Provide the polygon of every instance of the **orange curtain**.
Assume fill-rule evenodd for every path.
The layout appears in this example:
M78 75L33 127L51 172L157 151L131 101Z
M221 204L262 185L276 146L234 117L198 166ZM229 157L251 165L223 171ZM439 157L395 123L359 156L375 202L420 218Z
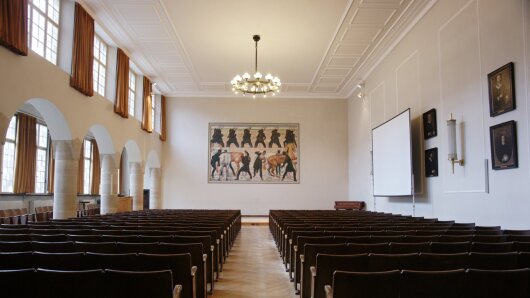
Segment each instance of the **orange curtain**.
M70 86L82 93L88 96L93 96L94 92L93 87L93 58L94 36L94 20L79 3L75 3L75 10L74 35L73 47L71 76L70 81Z
M146 131L150 133L153 131L153 119L151 119L152 97L151 98L152 88L151 83L149 79L148 78L144 76L143 79L143 104L142 121L141 128Z
M14 193L33 193L35 190L36 156L37 145L36 142L36 118L23 114L18 114L17 146L15 175L14 180Z
M77 190L78 194L83 194L84 190L84 139L81 146L81 150L78 165L78 173Z
M114 106L114 112L124 118L128 118L128 109L129 69L129 58L122 50L118 48L117 55L117 69L116 92L116 98Z
M99 194L100 190L100 181L101 173L100 160L100 156L98 147L97 143L95 139L93 139L92 141L91 139L92 151L92 177L91 194L95 195Z
M48 158L49 162L48 169L48 177L47 192L49 193L53 193L54 191L54 175L55 161L53 152L52 141L50 137L48 141L50 145L49 150L49 154Z
M160 140L162 141L166 141L167 137L166 130L166 97L162 95L161 98L161 105L160 110L161 108L160 115L161 119L160 120L160 132L161 130L160 136Z
M0 44L18 55L28 56L28 32L27 28L28 10L28 0L0 0Z

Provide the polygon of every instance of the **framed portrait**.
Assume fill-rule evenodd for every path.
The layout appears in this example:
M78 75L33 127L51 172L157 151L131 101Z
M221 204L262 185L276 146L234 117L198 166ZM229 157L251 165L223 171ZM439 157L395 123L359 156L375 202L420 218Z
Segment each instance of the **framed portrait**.
M514 63L511 62L488 74L489 101L490 111L490 116L494 117L513 110L516 108L515 95Z
M226 184L265 184L269 183L296 184L300 182L300 157L299 124L262 123L210 123L208 129L208 182Z
M436 109L433 108L423 114L423 125L424 139L428 139L437 136L437 128L436 113Z
M490 127L490 138L492 162L492 168L495 170L514 168L518 168L517 142L516 127L515 122L513 120Z
M438 175L438 148L436 147L437 148L433 148L426 150L425 151L425 176L428 177L437 177Z

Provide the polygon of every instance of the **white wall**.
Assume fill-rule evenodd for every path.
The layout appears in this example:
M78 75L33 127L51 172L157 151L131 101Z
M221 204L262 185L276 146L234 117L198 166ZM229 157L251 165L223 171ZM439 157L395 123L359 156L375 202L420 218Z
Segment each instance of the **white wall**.
M270 209L303 209L332 208L335 200L347 199L348 178L347 145L347 107L346 100L320 100L256 99L239 97L232 99L179 99L171 98L167 100L168 140L164 143L163 158L163 208L228 208L241 209L244 215L266 215ZM208 147L209 141L208 122L300 123L299 145L300 149L300 184L280 185L244 184L208 184Z
M363 101L351 99L348 103L349 156L349 197L353 200L365 199L372 210L408 214L412 213L412 198L377 198L374 207L370 171L371 129L409 106L412 112L414 147L416 199L416 215L444 219L455 219L461 222L475 222L482 225L501 225L505 228L528 228L530 224L530 211L529 122L528 101L529 97L530 49L530 3L525 0L498 1L494 0L440 0L371 73L366 79L367 98ZM515 62L516 110L493 118L489 116L487 74L510 61ZM519 168L499 171L492 171L489 134L489 126L515 119L517 124ZM452 112L458 122L458 154L465 159L465 167L456 166L454 175L447 159L447 139L446 122ZM437 109L438 136L423 142L420 115L432 108ZM423 151L438 146L440 177L424 178ZM488 168L483 164L488 159Z

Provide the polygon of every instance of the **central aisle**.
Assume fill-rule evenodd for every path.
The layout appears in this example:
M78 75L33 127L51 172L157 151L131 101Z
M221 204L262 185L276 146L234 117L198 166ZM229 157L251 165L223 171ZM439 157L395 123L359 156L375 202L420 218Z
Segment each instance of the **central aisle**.
M263 298L267 297L282 298L295 298L293 285L289 281L288 273L286 272L269 230L268 226L242 226L240 234L236 240L221 274L219 282L215 284L214 294L209 297L218 298Z

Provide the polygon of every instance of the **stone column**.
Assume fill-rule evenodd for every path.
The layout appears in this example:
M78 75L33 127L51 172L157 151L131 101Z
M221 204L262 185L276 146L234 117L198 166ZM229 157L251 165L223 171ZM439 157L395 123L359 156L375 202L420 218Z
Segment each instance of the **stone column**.
M160 170L159 168L151 168L150 171L150 197L149 208L152 209L162 209L161 187Z
M118 170L116 167L113 155L105 154L101 156L101 180L100 184L101 206L101 214L117 213L118 182Z
M130 184L129 185L130 190L130 194L133 198L133 211L139 210L143 210L143 187L144 189L143 182L144 176L142 164L141 162L130 162L129 165Z
M78 204L77 195L78 161L81 152L75 153L73 142L68 140L63 140L59 141L53 141L55 153L55 172L53 208L53 219L64 219L78 216L77 215L77 210Z

